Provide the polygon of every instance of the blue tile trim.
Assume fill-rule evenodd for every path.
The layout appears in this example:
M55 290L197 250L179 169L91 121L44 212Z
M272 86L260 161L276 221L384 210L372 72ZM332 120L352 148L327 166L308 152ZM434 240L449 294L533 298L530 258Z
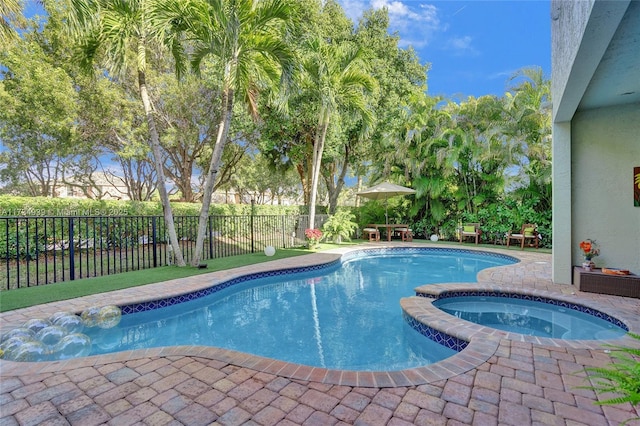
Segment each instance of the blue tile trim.
M431 340L444 346L459 352L466 348L469 342L435 329L419 321L405 312L403 310L403 318L410 326L421 334Z
M426 254L430 253L445 254L461 254L459 253L496 257L517 263L519 260L513 257L504 255L472 250L441 248L416 248L390 247L388 248L380 248L359 250L344 254L341 258L325 264L261 272L246 275L223 282L204 289L172 297L121 306L122 314L124 315L158 309L197 299L214 293L229 287L249 280L303 272L320 270L337 266L346 261L350 260L374 255L397 254Z
M520 263L519 259L512 256L476 250L444 248L426 247L381 247L379 248L364 249L347 253L342 256L342 261L348 261L354 259L376 255L401 254L449 254L453 255L462 254L468 254L503 259L515 263Z
M464 291L445 291L436 296L416 293L417 296L430 298L443 299L455 297L465 297L469 296L486 297L500 297L533 301L545 303L573 310L594 316L609 322L623 329L628 332L629 328L620 320L599 310L582 305L574 303L551 298L542 296L490 290L466 290Z
M324 269L333 267L340 264L340 258L325 264L283 269L249 274L234 278L214 285L210 287L177 296L145 302L126 305L121 307L122 314L124 315L152 310L174 305L193 300L212 294L227 288L250 280L283 275Z

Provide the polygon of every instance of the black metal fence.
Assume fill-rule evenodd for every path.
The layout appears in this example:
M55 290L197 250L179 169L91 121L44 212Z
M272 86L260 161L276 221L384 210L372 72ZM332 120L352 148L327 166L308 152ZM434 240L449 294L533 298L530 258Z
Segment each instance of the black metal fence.
M0 291L54 283L169 265L173 263L172 252L162 216L111 216L107 217L91 216L44 216L40 217L0 217L0 257L4 261L3 269L6 275L0 284ZM263 215L223 216L210 216L203 251L203 259L219 258L262 251L267 245L279 248L289 248L303 245L305 241L304 232L308 227L309 215ZM174 222L185 260L189 262L195 251L198 217L192 216L177 216ZM321 228L327 216L319 215L316 219L316 227Z

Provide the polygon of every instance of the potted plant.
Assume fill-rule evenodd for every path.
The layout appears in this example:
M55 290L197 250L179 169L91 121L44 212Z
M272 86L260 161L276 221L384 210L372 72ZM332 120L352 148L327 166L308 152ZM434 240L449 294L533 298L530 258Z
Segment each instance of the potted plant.
M600 251L595 240L587 239L588 240L581 241L579 245L580 249L582 250L585 261L582 265L585 270L590 271L595 267L594 262L591 260L595 257L599 255Z
M310 228L305 230L305 236L307 243L308 249L314 250L318 248L321 241L323 237L323 233L320 229Z
M355 217L349 210L339 210L334 215L330 215L323 226L323 232L327 239L332 239L336 244L340 244L344 238L344 240L350 241L353 234L358 228L358 224L354 222Z

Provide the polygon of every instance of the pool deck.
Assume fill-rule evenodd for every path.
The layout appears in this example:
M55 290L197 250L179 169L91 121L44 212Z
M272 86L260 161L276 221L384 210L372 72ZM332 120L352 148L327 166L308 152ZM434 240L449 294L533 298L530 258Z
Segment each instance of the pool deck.
M428 298L408 297L401 302L404 309L417 319L470 342L466 349L449 359L428 366L397 372L349 372L307 367L216 348L194 346L140 350L56 362L20 363L0 360L0 425L167 425L275 425L518 425L617 425L627 419L640 416L640 407L627 404L608 406L593 405L601 396L580 387L587 385L583 368L610 364L611 356L600 342L534 338L487 329L441 313L435 314ZM521 263L484 270L478 276L478 284L453 284L429 286L430 294L449 289L496 289L562 299L601 310L622 320L633 332L640 333L640 299L579 292L572 286L551 283L551 255L538 252L481 248L520 258ZM91 306L112 304L125 305L193 291L249 273L326 263L352 248L327 251L250 266L23 309L0 314L0 328L5 331L33 318L42 318L59 311L80 311ZM432 246L418 243L365 243L358 247ZM434 246L476 250L473 244L438 245ZM611 342L640 347L636 341L627 337ZM638 420L627 424L640 425Z

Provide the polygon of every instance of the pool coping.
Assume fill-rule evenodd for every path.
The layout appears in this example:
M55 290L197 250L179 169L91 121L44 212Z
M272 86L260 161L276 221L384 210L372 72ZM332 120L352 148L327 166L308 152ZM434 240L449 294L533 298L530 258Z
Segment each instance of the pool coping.
M573 297L550 291L503 286L481 284L473 286L468 284L449 283L423 286L416 288L416 293L421 294L401 299L401 305L404 311L419 322L451 336L470 342L469 347L477 340L507 339L513 341L532 343L539 345L555 347L567 347L575 349L602 349L605 345L620 346L639 346L638 341L626 335L615 339L591 340L578 340L540 337L505 331L487 327L467 321L449 314L432 305L442 294L459 292L468 293L495 293L525 295L534 298L550 299L583 306L606 314L622 322L627 328L629 332L640 334L640 321L633 312L619 308L616 313L608 312L609 308L594 301L584 299L576 300L575 295Z
M393 387L425 384L450 378L475 368L486 361L496 353L501 339L506 338L527 341L530 336L515 335L507 336L492 329L487 330L480 326L449 316L438 310L437 314L429 308L430 303L426 298L413 296L399 301L406 312L420 321L429 321L429 326L470 342L464 350L444 360L429 365L398 371L362 371L338 370L301 365L216 347L194 346L180 346L144 349L58 361L24 363L0 360L0 371L3 376L63 371L115 362L152 357L195 356L212 359L288 378L332 384L363 387ZM399 243L391 244L365 244L221 271L144 286L17 310L0 314L3 329L20 325L30 318L46 316L62 310L79 312L98 303L122 305L155 300L158 294L168 297L192 292L250 274L285 269L291 269L293 265L318 266L333 262L344 254L356 250L387 247L411 247L434 248L426 244ZM493 278L495 273L501 274L510 266L490 268L478 274L478 284L436 284L427 286L434 291L450 290L457 287L477 290L484 288L504 290L508 288L497 284L489 285L481 281ZM532 255L528 252L503 251L501 253L518 258L522 262L542 263L551 255ZM575 341L548 339L551 345L584 348L594 348L593 341ZM632 332L640 332L640 327L637 321L615 313L615 317L624 321ZM488 251L495 250L451 244L442 248ZM563 297L563 293L547 292L550 298ZM614 344L627 344L627 340L615 339ZM607 307L597 306L600 311L607 312ZM602 345L603 341L598 341L598 348ZM514 292L524 289L514 288Z

